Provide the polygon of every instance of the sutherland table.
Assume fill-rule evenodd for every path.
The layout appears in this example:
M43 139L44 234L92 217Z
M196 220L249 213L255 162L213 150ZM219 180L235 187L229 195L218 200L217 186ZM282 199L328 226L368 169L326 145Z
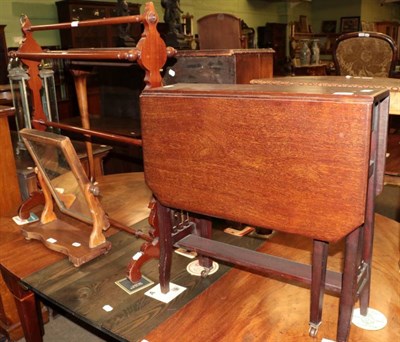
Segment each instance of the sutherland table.
M181 84L145 90L141 96L141 112L144 170L147 184L158 201L160 249L160 286L164 293L169 291L169 272L171 265L172 244L195 251L203 256L232 263L258 273L302 282L311 286L310 315L310 335L315 337L321 322L323 292L327 289L340 295L337 341L347 341L353 304L359 298L362 316L367 314L370 289L370 274L374 221L374 198L382 191L386 147L389 91L385 89L359 89L339 87L307 87L260 85ZM304 236L313 240L313 255L311 265L295 263L272 256L233 247L211 240L211 223L208 217L216 217L267 229ZM342 239L346 240L346 254L342 273L327 272L328 245ZM195 217L197 232L187 223L184 233L173 228L169 208L174 208L205 216ZM209 260L205 259L204 267L211 267Z

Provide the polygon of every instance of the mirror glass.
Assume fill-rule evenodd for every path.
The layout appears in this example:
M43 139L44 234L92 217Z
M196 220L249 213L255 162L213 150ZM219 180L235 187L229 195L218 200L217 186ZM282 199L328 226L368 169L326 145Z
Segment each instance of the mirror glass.
M23 130L21 133L36 164L41 171L59 208L63 212L81 220L91 223L92 219L91 213L83 191L77 178L71 168L68 160L73 161L78 167L82 168L82 173L85 177L83 169L76 154L65 155L71 150L65 147L66 143L71 145L73 151L72 144L68 138L48 132L41 132L36 137L31 134L35 134L32 129L28 135ZM47 138L42 140L41 136L45 134ZM54 136L55 140L50 138Z

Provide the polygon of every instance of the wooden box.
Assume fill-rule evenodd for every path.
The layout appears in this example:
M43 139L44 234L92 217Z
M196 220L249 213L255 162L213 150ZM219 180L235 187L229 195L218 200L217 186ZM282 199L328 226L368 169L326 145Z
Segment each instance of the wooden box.
M389 93L383 90L324 87L289 87L262 85L177 84L172 86L146 90L141 95L143 151L146 183L163 205L206 215L302 235L329 242L337 241L362 224L365 218L367 183L372 166L376 168L377 193L382 189L386 142ZM378 149L378 157L370 156L370 150Z
M175 57L168 62L165 75L163 79L165 85L180 83L206 83L229 84L244 84L248 83L255 78L269 78L273 77L273 62L274 50L270 49L220 49L216 50L180 50Z

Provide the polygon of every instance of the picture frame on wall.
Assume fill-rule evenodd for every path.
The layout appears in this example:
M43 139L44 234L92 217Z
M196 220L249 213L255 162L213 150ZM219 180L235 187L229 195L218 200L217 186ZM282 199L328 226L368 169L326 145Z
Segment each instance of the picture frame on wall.
M299 32L304 33L310 33L308 23L307 16L301 15L299 17L299 28L300 28Z
M360 27L360 17L358 16L354 16L356 17L341 17L341 19L340 32L343 33L359 31Z
M321 30L322 33L336 33L336 29L337 21L335 20L325 20L327 21L322 21Z

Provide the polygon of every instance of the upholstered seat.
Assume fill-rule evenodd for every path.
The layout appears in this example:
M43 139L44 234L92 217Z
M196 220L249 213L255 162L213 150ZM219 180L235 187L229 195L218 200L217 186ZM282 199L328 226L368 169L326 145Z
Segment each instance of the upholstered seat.
M390 77L394 71L397 53L397 49L391 37L381 33L373 32L354 32L341 35L336 41L333 54L337 75L345 75L367 77Z

